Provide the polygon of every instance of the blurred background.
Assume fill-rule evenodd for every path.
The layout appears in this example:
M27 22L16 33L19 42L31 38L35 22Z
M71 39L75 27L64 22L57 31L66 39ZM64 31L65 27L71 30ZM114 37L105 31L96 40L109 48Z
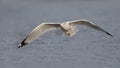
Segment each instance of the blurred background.
M32 67L39 68L120 68L120 28L120 13L119 15L120 9L120 1L118 0L0 0L0 53L0 68L34 68ZM65 36L59 29L57 30L52 31L45 34L27 46L26 46L22 48L18 49L17 46L25 37L29 32L38 25L43 22L63 22L72 20L76 20L77 19L86 19L91 21L104 29L114 35L114 37L110 37L105 34L92 29L90 29L87 27L81 27L79 32L73 37L70 38Z

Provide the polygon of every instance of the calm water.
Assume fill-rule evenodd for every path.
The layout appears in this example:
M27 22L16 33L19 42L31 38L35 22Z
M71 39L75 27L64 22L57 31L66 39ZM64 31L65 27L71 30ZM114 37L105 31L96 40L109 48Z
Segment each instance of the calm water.
M80 0L82 1L77 0L73 1L63 0L62 1L56 0L58 1L50 0L40 0L42 1L34 0L1 0L0 3L0 55L0 68L120 68L120 28L119 30L120 24L120 13L119 15L120 9L119 0L110 0L103 0L99 1L93 0L87 1L89 0ZM99 26L103 28L115 36L112 38L103 33L97 31L92 29L88 29L87 27L81 27L79 32L73 37L70 38L65 36L63 33L58 30L55 30L47 33L30 44L29 45L19 49L18 50L17 46L31 30L39 24L43 22L60 22L72 20L76 20L74 19L87 19L93 22Z

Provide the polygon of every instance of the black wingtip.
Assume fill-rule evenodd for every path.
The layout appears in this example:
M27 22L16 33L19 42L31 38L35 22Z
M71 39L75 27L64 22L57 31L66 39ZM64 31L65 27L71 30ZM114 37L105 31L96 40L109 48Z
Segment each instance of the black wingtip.
M112 37L114 36L109 33L107 31L106 34Z
M29 43L22 43L17 46L19 48L20 48L28 44Z
M26 45L27 45L29 44L25 42L26 38L16 47L20 48Z
M23 46L24 45L20 44L16 47L20 48L23 47Z
M20 48L26 45L19 44L17 47Z

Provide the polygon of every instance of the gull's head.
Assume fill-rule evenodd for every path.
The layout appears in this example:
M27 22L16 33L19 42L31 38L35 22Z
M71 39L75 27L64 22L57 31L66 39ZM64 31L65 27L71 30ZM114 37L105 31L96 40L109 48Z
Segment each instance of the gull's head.
M75 35L77 33L75 31L71 30L67 31L64 33L69 37L71 37Z
M66 32L66 35L70 37L72 36L72 33L70 32Z

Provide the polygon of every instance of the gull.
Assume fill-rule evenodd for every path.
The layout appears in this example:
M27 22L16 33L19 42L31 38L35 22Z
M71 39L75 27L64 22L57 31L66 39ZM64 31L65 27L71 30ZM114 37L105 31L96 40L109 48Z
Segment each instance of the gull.
M18 46L18 48L20 48L30 43L36 39L43 34L47 32L55 29L60 28L65 34L66 35L69 37L71 37L75 35L78 30L75 28L79 25L83 25L94 29L98 31L100 31L107 34L108 35L112 37L114 36L112 35L100 27L91 22L87 20L72 20L74 21L69 21L61 23L54 23L50 22L42 23L32 30L23 40Z

